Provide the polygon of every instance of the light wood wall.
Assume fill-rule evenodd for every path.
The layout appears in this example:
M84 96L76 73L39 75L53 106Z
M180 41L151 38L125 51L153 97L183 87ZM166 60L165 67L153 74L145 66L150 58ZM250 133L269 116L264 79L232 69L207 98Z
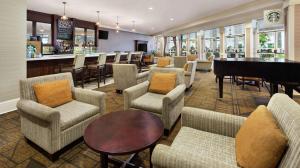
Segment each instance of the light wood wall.
M296 5L295 6L294 25L295 26L294 29L294 46L295 60L300 61L300 4Z

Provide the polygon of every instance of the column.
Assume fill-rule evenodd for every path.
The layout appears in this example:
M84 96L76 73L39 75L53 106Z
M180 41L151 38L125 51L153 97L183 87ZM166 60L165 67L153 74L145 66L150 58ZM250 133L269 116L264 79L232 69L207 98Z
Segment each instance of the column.
M203 45L202 47L203 44L203 40L202 42L203 37L203 33L205 33L201 30L202 31L197 32L197 47L198 59L203 59Z
M253 29L252 22L249 22L245 24L245 57L254 57L254 38Z
M286 58L292 60L300 61L300 1L298 0L289 0L284 3L284 7L283 11L285 19L285 26L286 36L285 41Z
M225 31L224 27L221 27L219 28L220 32L220 58L226 58L226 57L225 48L226 50L225 43Z

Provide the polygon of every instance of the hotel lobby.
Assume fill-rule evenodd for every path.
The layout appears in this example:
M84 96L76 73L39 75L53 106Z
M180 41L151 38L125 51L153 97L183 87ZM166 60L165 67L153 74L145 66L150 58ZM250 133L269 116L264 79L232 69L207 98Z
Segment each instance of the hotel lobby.
M0 159L0 168L114 168L119 167L128 168L300 168L300 0L164 0L110 0L75 0L1 0L0 13Z

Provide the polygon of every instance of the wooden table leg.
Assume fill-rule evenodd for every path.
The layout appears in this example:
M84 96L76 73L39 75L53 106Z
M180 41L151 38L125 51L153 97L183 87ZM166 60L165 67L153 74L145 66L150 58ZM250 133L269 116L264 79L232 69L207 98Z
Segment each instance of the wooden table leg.
M223 98L223 83L224 77L222 76L218 76L219 82L219 98Z
M108 155L106 154L101 153L100 155L101 159L100 157L101 163L101 168L108 168Z
M149 159L150 164L150 168L152 168L153 167L152 162L151 160L153 151L156 145L157 144L155 144L151 146L150 149L150 161Z

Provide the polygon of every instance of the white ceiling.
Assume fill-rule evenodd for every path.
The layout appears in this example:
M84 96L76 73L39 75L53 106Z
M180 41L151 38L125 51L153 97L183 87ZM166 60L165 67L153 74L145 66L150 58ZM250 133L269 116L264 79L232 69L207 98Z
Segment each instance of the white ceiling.
M105 27L114 28L116 23L117 16L119 16L120 27L124 30L130 31L132 28L132 21L135 20L136 28L137 32L145 34L153 34L167 30L171 28L186 24L193 21L198 20L204 17L221 12L221 11L235 7L255 0L66 0L67 4L66 11L67 16L70 17L88 21L96 22L97 18L96 10L101 11L100 17L102 26ZM61 15L63 14L63 9L62 0L27 0L28 9L45 13ZM153 10L148 10L149 6L153 8ZM170 18L174 18L174 21L171 21Z

